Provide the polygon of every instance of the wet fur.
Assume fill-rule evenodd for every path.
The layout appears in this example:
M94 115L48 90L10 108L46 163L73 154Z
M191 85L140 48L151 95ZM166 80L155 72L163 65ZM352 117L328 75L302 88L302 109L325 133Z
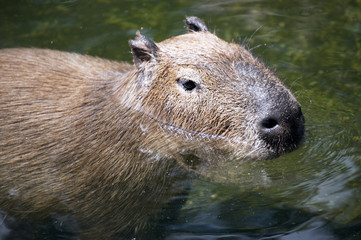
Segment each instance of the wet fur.
M190 171L207 176L207 169L220 167L223 161L241 162L250 159L274 157L293 148L273 150L259 137L255 124L275 103L285 101L291 109L299 107L298 103L277 77L241 46L223 41L207 31L205 24L197 24L197 18L188 23L191 27L189 33L156 44L138 33L138 37L130 42L135 65L76 54L51 50L29 49L4 49L0 51L0 181L0 207L11 215L21 218L46 219L51 213L70 214L77 219L83 236L89 236L93 239L134 236L146 226L149 218L155 215L174 194L183 191L182 181L188 177ZM192 78L200 87L192 93L184 92L176 83L178 78ZM267 92L263 97L258 95L263 91Z

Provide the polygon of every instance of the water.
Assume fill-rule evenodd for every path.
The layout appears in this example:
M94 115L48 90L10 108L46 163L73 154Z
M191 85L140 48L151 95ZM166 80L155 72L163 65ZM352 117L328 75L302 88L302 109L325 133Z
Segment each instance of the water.
M142 33L157 41L186 32L182 22L186 15L196 15L205 20L209 28L225 40L238 42L246 45L267 64L276 70L301 103L306 120L306 140L298 150L275 160L250 163L243 166L227 166L216 172L210 172L208 178L194 179L187 201L174 221L163 220L157 234L169 239L361 239L361 23L361 1L351 1L285 1L191 1L187 0L169 1L119 1L109 0L87 1L57 1L35 0L31 1L0 1L0 47L37 47L79 52L111 59L131 61L131 56L127 41L134 38L136 30L141 29ZM66 237L44 231L43 239L60 239ZM6 229L0 228L0 238Z

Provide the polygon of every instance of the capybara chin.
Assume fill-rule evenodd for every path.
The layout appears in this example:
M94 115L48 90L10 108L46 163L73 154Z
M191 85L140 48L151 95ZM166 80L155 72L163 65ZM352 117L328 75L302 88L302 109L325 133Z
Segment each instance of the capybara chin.
M272 72L240 45L223 41L209 31L203 21L195 17L189 17L184 20L190 32L156 43L137 32L136 39L129 42L135 65L82 55L51 50L31 49L4 49L0 51L0 209L19 219L25 218L40 222L53 214L73 215L83 238L88 239L118 239L136 237L147 225L147 221L155 216L168 200L181 189L179 182L187 177L190 172L206 175L209 168L221 167L225 161L232 161L236 164L249 160L273 158L295 149L303 138L304 120L300 106L292 94Z

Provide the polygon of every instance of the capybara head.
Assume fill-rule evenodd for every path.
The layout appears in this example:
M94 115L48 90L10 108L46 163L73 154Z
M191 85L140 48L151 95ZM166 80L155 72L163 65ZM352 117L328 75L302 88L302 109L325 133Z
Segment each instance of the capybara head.
M138 70L137 77L139 87L143 89L143 94L140 98L139 110L163 124L164 128L176 135L182 135L184 143L181 149L184 154L200 159L202 163L220 154L226 159L264 159L273 158L295 149L302 139L304 131L304 118L302 114L300 105L291 93L282 83L276 75L253 56L243 47L234 43L228 43L220 39L209 31L203 21L195 17L189 17L185 20L189 33L168 39L159 43L155 43L138 32L136 40L131 40L130 44L136 66ZM196 160L191 165L200 164Z

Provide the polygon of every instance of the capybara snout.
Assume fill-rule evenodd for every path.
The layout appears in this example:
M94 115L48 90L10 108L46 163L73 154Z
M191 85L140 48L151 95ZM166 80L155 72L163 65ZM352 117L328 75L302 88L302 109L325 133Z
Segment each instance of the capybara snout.
M271 151L274 151L276 157L283 153L291 151L295 149L303 138L304 132L304 117L302 113L301 109L299 105L295 103L294 106L288 106L290 105L283 106L284 102L280 102L277 109L267 113L265 115L260 121L258 126L261 139L263 139Z

